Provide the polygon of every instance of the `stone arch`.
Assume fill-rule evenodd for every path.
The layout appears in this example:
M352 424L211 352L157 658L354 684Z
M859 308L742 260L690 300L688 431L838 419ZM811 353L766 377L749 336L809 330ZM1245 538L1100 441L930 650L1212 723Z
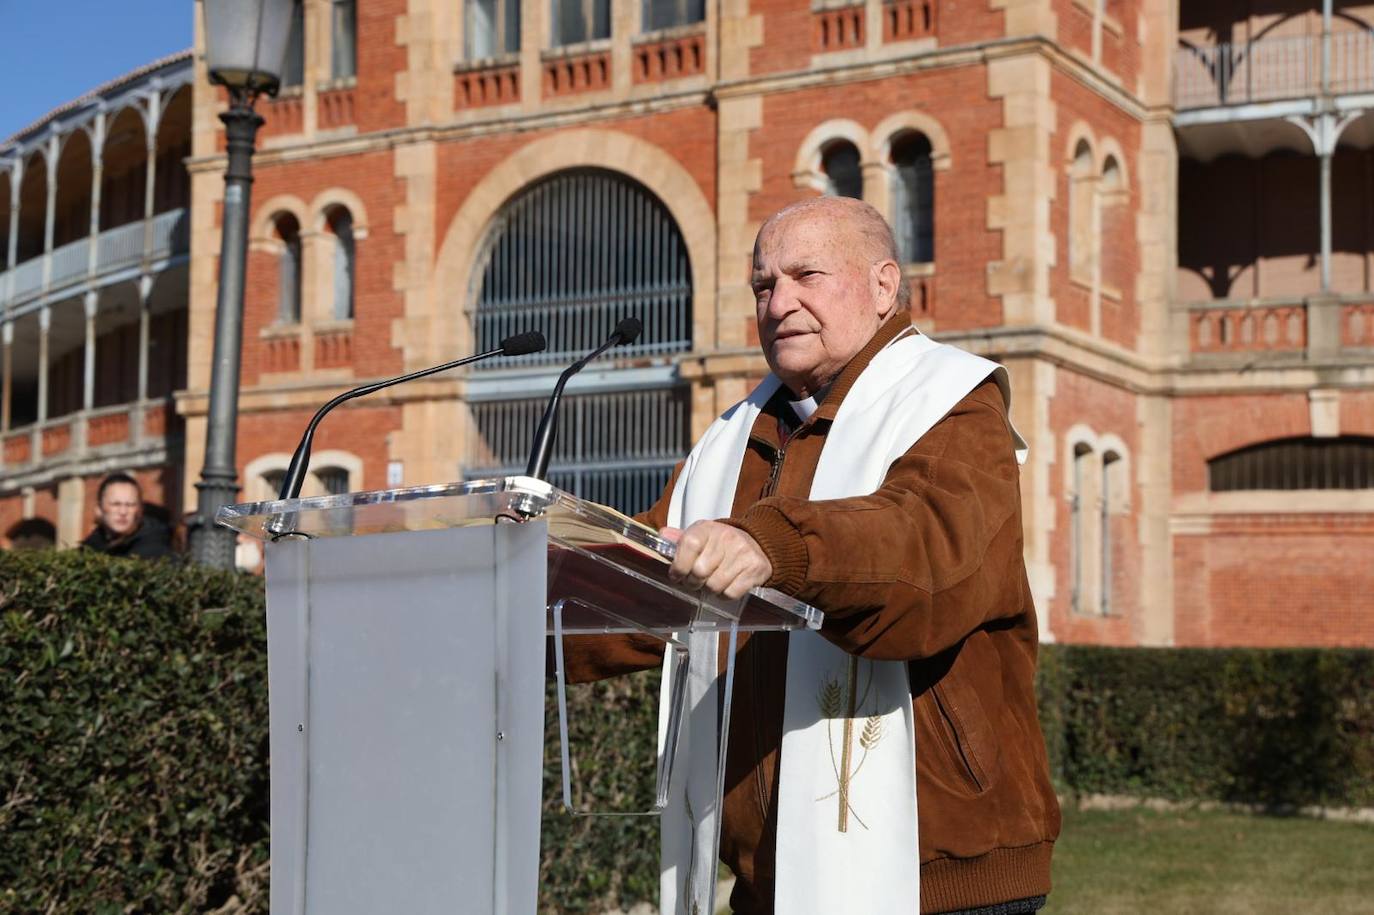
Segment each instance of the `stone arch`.
M321 495L325 494L317 476L318 472L331 468L343 469L349 474L349 491L356 491L362 488L363 472L363 461L353 453L341 450L334 449L320 451L312 454L303 493L307 485L313 490L312 494Z
M473 268L482 252L482 243L490 223L505 203L525 187L546 176L572 168L601 168L631 177L657 197L678 224L690 260L693 289L692 302L694 340L714 340L715 215L695 179L680 162L658 146L625 133L601 129L578 129L547 136L527 144L491 170L473 189L449 223L438 252L433 289L456 292L469 298L475 277ZM431 348L420 362L440 358L441 353L464 350L472 344L472 327L460 309L433 315L439 332L428 335ZM408 353L409 360L420 354Z
M1088 148L1092 152L1094 165L1098 161L1096 152L1100 144L1092 128L1084 121L1073 122L1066 135L1065 152L1065 161L1068 167L1072 168L1080 151L1080 144L1086 143Z
M930 144L932 168L937 171L952 168L952 155L950 142L947 133L938 120L923 111L907 110L890 115L882 120L872 131L873 146L871 157L877 161L886 162L890 160L892 143L906 133L913 132L923 134Z
M1115 189L1124 190L1129 187L1130 179L1125 155L1119 143L1112 137L1103 137L1100 142L1097 149L1100 163L1098 170L1099 174L1105 176L1110 164L1114 162L1119 172L1119 183Z
M276 253L280 250L275 237L275 223L282 214L288 213L295 217L303 234L311 224L310 214L314 211L299 198L293 195L285 194L272 197L259 206L250 227L249 234L250 249Z
M369 222L366 209L361 198L353 191L340 187L333 187L320 192L311 202L309 206L310 220L301 219L302 230L321 234L328 231L327 224L329 211L336 207L342 207L348 210L353 220L353 231L355 239L361 240L367 237Z
M826 147L838 141L847 141L853 144L860 154L861 166L874 162L869 132L855 121L847 119L833 119L822 123L811 130L799 145L792 175L794 185L799 188L809 188L823 194L829 185L821 164Z

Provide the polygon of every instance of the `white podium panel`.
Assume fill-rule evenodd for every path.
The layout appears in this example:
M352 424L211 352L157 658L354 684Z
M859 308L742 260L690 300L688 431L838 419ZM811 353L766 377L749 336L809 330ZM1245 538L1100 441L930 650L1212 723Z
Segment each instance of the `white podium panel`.
M271 726L272 912L276 915L341 915L389 912L426 913L535 912L537 898L544 692L546 525L529 523L277 542L267 552Z

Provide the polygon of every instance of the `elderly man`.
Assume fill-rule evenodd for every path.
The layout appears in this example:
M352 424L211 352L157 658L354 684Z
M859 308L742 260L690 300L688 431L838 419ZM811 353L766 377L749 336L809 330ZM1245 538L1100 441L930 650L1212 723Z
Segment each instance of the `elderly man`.
M146 558L151 559L175 555L171 545L171 534L166 524L155 518L145 516L141 487L133 477L127 474L116 472L105 477L100 484L97 493L96 517L97 527L82 542L83 547L114 556Z
M821 633L759 633L739 639L725 783L720 854L738 878L730 902L736 913L925 912L1026 913L1042 908L1049 890L1051 852L1060 825L1032 690L1038 630L1022 556L1016 433L1008 421L1006 373L995 364L923 337L909 325L908 298L890 229L874 209L850 198L819 198L789 206L765 222L755 244L752 279L761 345L773 375L713 425L644 520L679 542L670 574L685 585L735 597L762 584L822 608L827 617ZM649 644L631 639L596 657L578 651L569 673L585 679L648 666L658 661Z

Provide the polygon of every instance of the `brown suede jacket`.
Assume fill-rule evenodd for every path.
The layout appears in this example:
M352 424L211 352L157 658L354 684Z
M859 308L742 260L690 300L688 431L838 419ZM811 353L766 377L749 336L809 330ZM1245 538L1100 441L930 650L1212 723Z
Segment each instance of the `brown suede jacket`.
M1049 893L1051 850L1061 824L1038 720L1033 682L1038 645L1036 617L1025 571L1018 475L1006 409L996 383L989 379L971 393L891 467L879 490L869 496L814 502L807 498L824 441L841 402L874 355L908 325L907 315L893 317L838 377L820 407L779 449L778 416L789 408L783 395L772 398L753 429L742 465L730 522L754 536L773 564L769 585L825 611L821 634L848 652L865 658L908 661L915 720L922 911L937 914ZM721 856L738 878L730 902L735 913L772 913L778 783L787 649L786 633L740 635L727 759ZM661 663L651 641L569 639L568 674L574 680L596 679ZM656 527L665 524L671 486L641 521Z

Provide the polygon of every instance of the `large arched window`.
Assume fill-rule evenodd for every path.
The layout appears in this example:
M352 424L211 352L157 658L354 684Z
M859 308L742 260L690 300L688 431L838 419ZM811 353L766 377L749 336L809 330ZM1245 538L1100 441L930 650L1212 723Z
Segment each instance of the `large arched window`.
M1343 436L1330 438L1293 438L1255 444L1221 455L1208 461L1209 489L1214 492L1253 490L1353 490L1374 488L1374 436Z
M345 207L337 206L330 209L326 215L327 226L334 239L333 266L333 302L332 317L337 320L346 320L354 318L355 240L352 214Z
M683 237L671 214L645 187L628 178L605 170L581 169L556 174L530 187L509 201L496 217L477 271L481 284L476 296L475 323L478 351L494 348L504 337L526 330L541 330L550 344L544 353L522 358L527 364L564 363L602 343L622 318L633 316L642 321L643 331L632 346L616 348L615 355L657 354L687 350L691 345L691 269ZM501 364L489 362L483 368L501 368Z
M551 175L512 198L493 220L475 275L479 280L473 312L478 351L494 348L506 335L539 329L550 341L547 352L486 363L484 371L517 364L562 366L600 344L624 317L638 317L644 329L633 345L617 347L612 356L650 355L688 350L692 340L692 271L682 233L667 208L643 186L623 175L601 169L578 169ZM564 397L549 481L578 495L633 513L649 507L664 487L674 465L688 449L690 392L662 374L657 382L614 370L608 359L601 374L584 374L585 390ZM535 428L545 405L551 379L522 395L472 393L471 412L478 435L471 437L464 473L471 478L523 473Z
M828 145L822 152L822 170L826 177L826 195L849 197L859 199L863 199L863 183L860 154L856 146L848 141L837 141Z
M931 144L923 134L913 132L904 135L892 144L891 163L893 170L892 221L900 254L904 263L929 263L934 261L934 188Z

